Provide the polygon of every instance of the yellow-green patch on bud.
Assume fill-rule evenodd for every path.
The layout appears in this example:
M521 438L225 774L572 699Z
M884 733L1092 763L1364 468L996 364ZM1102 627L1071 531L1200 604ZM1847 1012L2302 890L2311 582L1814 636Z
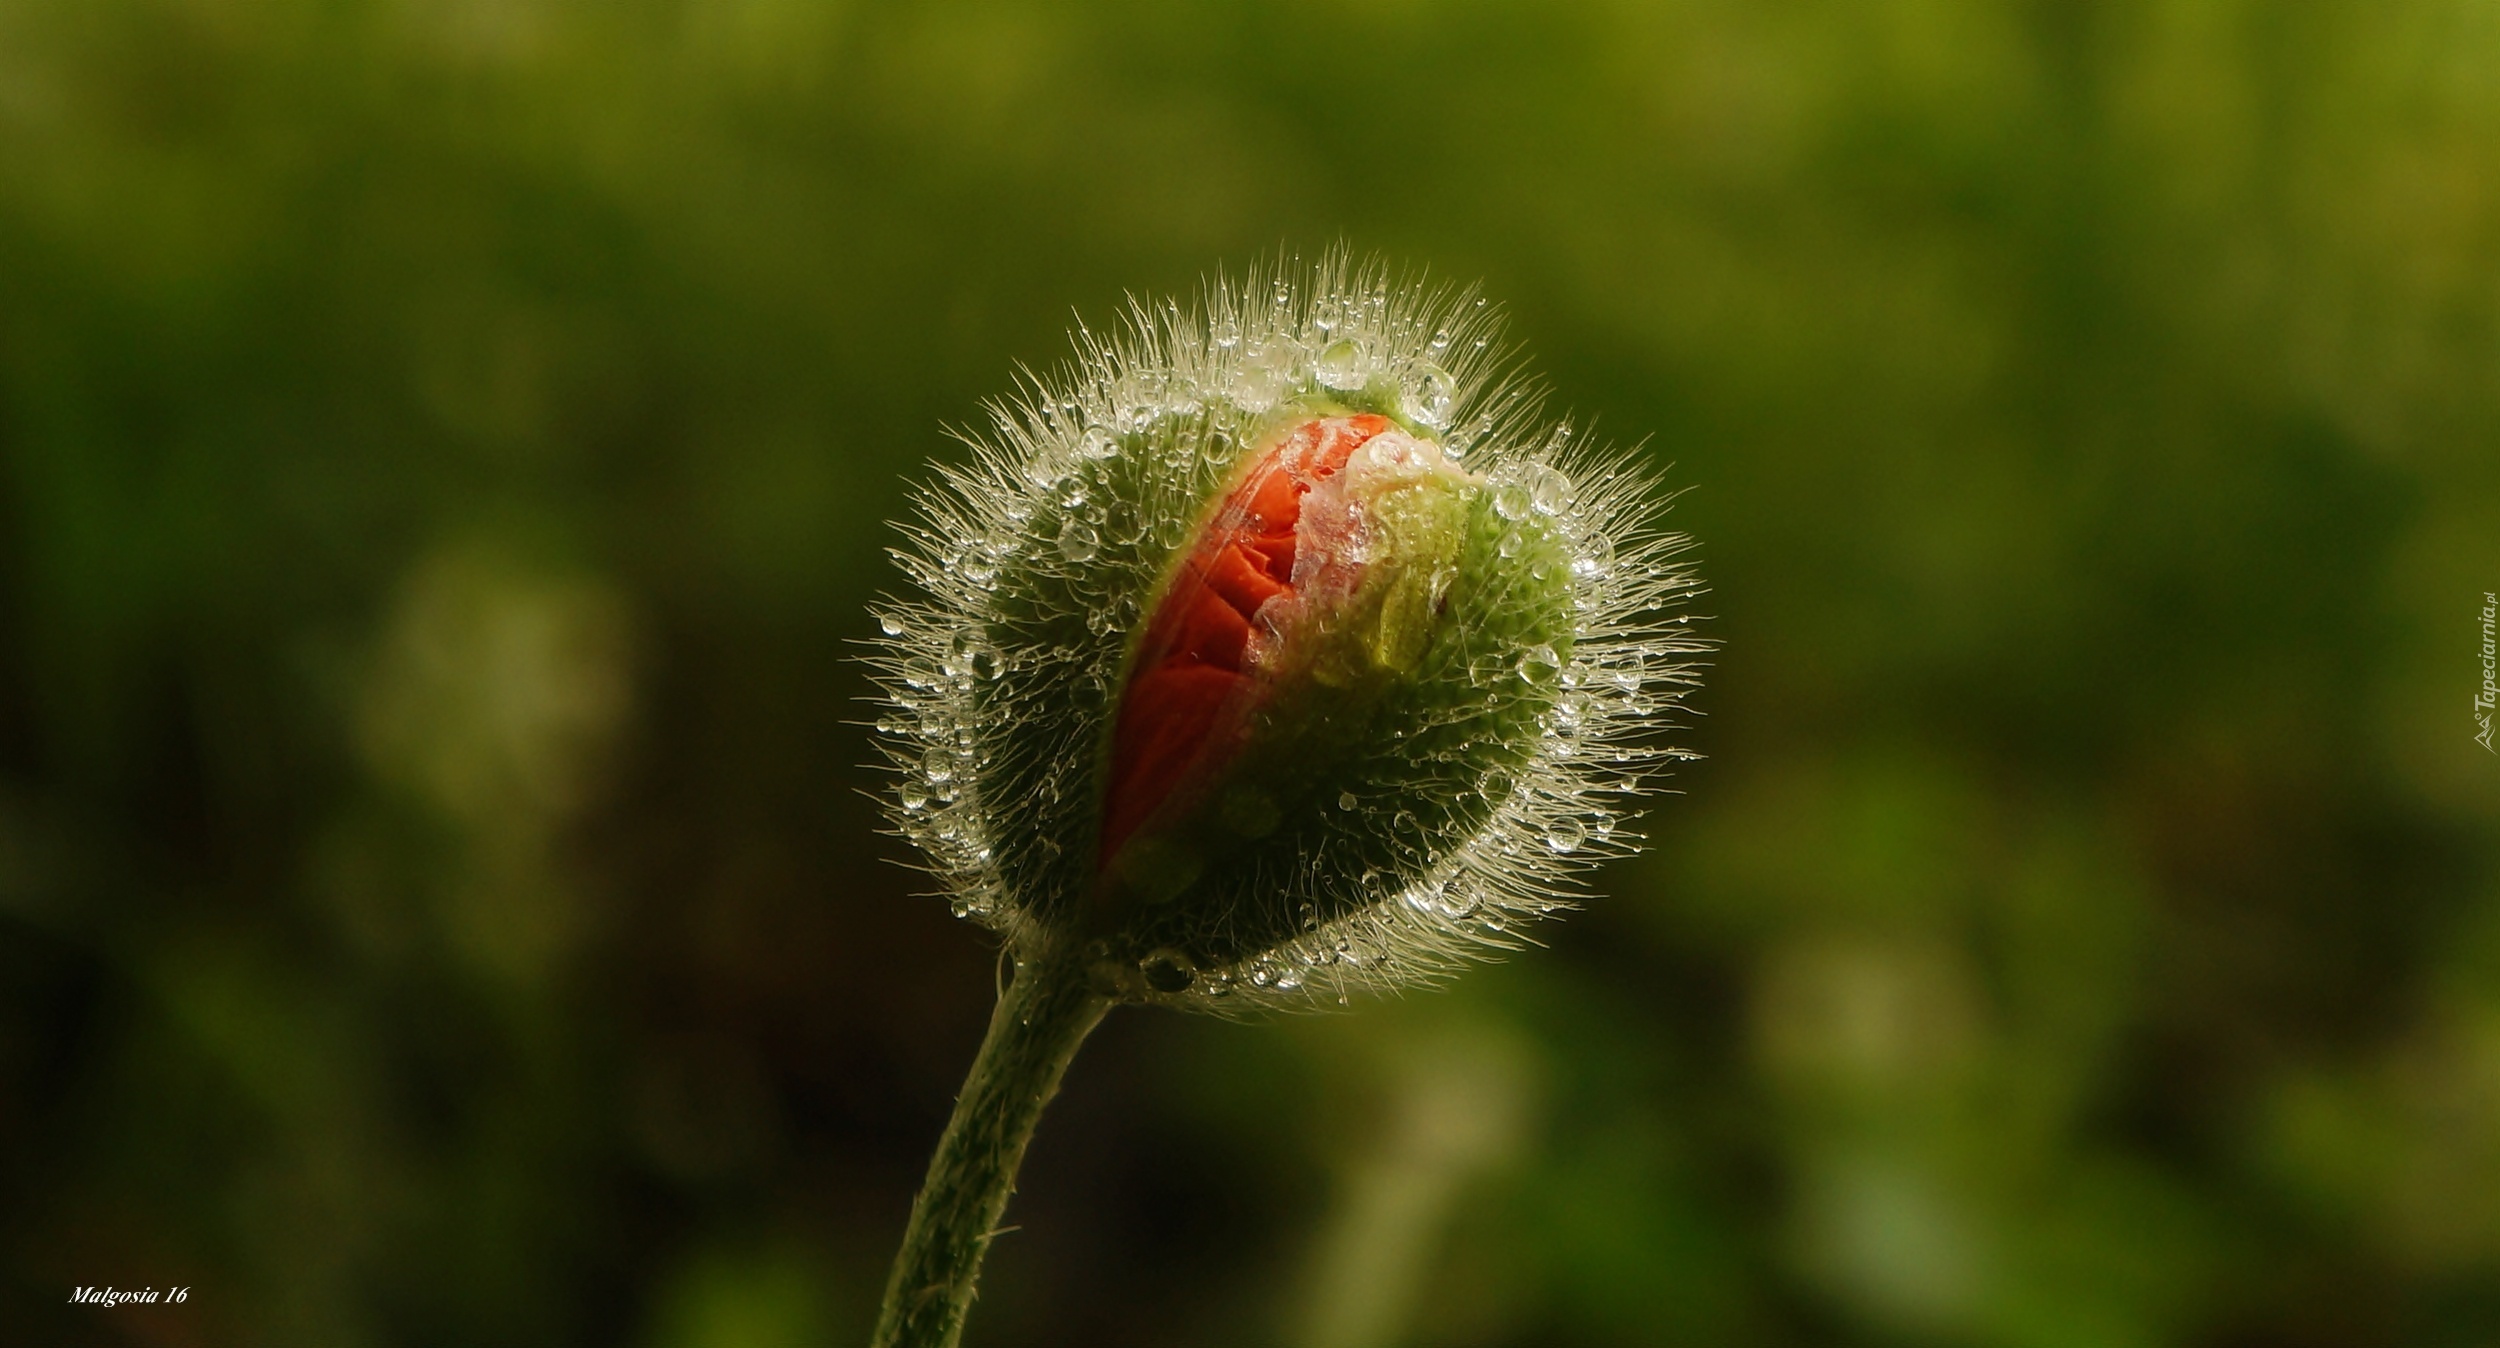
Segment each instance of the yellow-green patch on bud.
M1414 675L1461 559L1470 505L1483 494L1483 482L1447 461L1437 443L1392 430L1374 437L1357 450L1345 470L1321 484L1304 500L1302 534L1310 551L1329 558L1345 573L1342 586L1316 575L1299 600L1299 611L1280 624L1289 661L1298 643L1312 678L1327 686L1346 687L1379 678Z

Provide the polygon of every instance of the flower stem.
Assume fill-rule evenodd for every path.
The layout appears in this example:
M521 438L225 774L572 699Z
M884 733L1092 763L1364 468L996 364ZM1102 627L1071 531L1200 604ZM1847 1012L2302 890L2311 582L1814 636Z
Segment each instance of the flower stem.
M888 1283L871 1348L954 1348L963 1327L983 1258L998 1226L1033 1129L1080 1045L1110 1004L1092 990L1075 962L1061 957L1020 961L991 1018L988 1031L930 1165Z

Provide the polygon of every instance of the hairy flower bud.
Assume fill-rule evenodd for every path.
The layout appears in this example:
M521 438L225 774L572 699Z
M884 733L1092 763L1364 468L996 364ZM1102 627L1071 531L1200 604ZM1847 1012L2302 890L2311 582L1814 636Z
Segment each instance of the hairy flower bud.
M1064 383L1035 382L995 414L995 437L927 494L901 563L929 596L883 609L884 747L902 773L895 818L951 890L957 911L998 928L1018 950L1071 945L1105 995L1212 1007L1275 1004L1429 976L1567 901L1570 870L1626 847L1625 800L1669 750L1652 735L1690 680L1694 640L1663 611L1694 591L1672 559L1682 540L1653 528L1658 495L1622 456L1571 450L1568 427L1539 425L1528 392L1496 378L1483 302L1402 288L1335 262L1209 291L1203 315L1139 306L1118 339L1080 334L1080 364Z

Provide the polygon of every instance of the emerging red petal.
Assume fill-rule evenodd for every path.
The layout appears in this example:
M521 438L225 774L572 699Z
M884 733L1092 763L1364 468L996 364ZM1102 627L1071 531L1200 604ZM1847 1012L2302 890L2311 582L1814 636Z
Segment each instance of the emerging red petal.
M1302 497L1313 485L1342 469L1357 448L1393 425L1385 416L1365 415L1314 420L1298 426L1253 466L1227 496L1186 558L1150 619L1130 675L1114 732L1097 867L1107 867L1128 839L1192 777L1229 759L1258 696L1257 671L1251 667L1251 641L1262 609L1275 600L1291 598Z

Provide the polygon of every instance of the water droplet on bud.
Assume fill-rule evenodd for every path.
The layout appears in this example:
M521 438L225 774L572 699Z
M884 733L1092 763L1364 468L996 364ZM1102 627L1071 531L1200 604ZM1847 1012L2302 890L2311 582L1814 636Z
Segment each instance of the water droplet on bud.
M1551 516L1563 513L1569 507L1572 488L1569 478L1557 470L1543 465L1532 465L1523 474L1532 506L1537 512ZM1567 434L1568 428L1558 428L1558 434Z
M1177 993L1185 990L1197 979L1196 965L1182 951L1166 947L1151 952L1140 961L1139 968L1148 986L1158 992Z
M1498 486L1494 493L1493 504L1496 513L1505 520L1516 521L1526 518L1531 508L1531 496L1526 486L1516 481L1507 481Z
M1457 389L1456 379L1437 366L1426 364L1413 378L1405 393L1402 409L1408 418L1424 426L1437 428L1445 424L1455 404Z
M1350 339L1340 339L1329 344L1319 355L1315 372L1320 382L1327 387L1341 391L1357 389L1364 383L1360 347Z
M1062 555L1071 562L1084 562L1096 557L1100 547L1100 538L1093 528L1079 521L1069 520L1063 526L1056 542Z
M1577 850L1586 840L1587 832L1585 824L1576 817L1566 817L1550 822L1545 832L1544 841L1548 849L1558 854L1566 854Z

